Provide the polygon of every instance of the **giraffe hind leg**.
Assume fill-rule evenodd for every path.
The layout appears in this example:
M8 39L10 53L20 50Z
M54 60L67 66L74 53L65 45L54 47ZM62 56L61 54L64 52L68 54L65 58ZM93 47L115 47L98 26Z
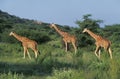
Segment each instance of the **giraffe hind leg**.
M112 51L110 47L106 48L108 47L104 48L104 50L105 48L108 53L111 59L112 59Z
M37 58L38 51L34 51L35 55L35 58Z
M67 53L67 42L65 42L66 50Z
M111 60L112 58L112 52L110 47L108 50Z
M98 49L98 57L100 60L100 55L101 51L102 50Z
M72 42L73 48L74 46L75 53L76 55L77 49L75 43Z

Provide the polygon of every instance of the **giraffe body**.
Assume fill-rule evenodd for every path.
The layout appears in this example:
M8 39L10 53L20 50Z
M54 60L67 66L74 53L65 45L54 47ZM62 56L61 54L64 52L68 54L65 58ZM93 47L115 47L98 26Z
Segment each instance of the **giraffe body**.
M66 48L66 53L67 51L67 45L68 43L72 43L73 46L76 54L77 51L76 42L76 37L72 35L68 34L70 33L64 32L62 31L58 29L58 28L55 24L51 24L50 27L55 29L63 38L63 40L65 44Z
M94 33L86 28L83 30L83 33L86 32L92 37L94 38L96 42L95 43L96 47L95 54L99 59L100 57L100 48L102 47L109 53L111 60L112 58L112 52L110 46L111 46L111 42L109 40L102 37Z
M27 38L19 35L13 32L9 32L11 33L8 35L12 36L16 37L15 38L21 42L24 50L24 57L22 58L25 58L26 52L31 60L31 57L28 50L29 48L33 50L35 54L35 58L37 58L38 52L39 52L37 48L37 42Z

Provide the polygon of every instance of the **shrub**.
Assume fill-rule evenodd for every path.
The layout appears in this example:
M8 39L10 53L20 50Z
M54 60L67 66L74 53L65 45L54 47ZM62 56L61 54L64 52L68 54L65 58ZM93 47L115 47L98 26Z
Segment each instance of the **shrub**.
M82 71L78 71L71 69L67 69L55 70L54 68L52 76L48 76L47 79L84 79L83 74L83 72Z

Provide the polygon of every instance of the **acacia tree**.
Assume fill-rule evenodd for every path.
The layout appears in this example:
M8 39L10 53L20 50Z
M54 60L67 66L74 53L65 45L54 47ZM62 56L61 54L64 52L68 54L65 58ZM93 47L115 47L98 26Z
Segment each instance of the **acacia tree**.
M78 46L81 47L93 44L93 39L88 37L90 36L88 35L86 35L82 33L83 29L86 28L87 28L96 33L98 33L102 32L102 31L99 24L103 22L102 20L95 20L89 17L93 16L90 14L85 14L87 15L83 15L83 20L82 21L78 20L77 19L76 23L79 27L76 31L76 35L79 42L78 41Z

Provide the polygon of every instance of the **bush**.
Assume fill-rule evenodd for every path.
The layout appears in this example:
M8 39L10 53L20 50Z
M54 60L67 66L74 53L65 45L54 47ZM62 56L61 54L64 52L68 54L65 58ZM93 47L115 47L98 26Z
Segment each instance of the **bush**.
M85 79L82 71L72 70L74 69L69 69L55 70L54 68L52 76L48 76L47 79Z

